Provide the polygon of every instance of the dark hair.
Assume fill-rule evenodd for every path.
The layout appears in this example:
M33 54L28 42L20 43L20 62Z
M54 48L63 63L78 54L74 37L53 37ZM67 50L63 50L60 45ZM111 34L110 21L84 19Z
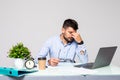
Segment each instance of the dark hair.
M75 20L71 19L66 19L63 24L63 28L71 27L75 30L79 29L78 28L78 24Z

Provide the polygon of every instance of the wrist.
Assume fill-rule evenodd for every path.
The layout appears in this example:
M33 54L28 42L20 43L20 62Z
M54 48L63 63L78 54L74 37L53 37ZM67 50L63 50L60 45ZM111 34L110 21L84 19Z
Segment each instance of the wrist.
M48 65L51 65L51 63L49 59L48 61Z

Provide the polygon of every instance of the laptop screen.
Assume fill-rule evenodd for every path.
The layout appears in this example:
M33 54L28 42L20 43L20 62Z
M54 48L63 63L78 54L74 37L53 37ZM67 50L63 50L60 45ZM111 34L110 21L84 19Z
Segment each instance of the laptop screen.
M100 48L97 56L95 61L93 65L93 68L97 68L106 66L110 64L113 57L117 48L117 46L112 46L114 47L104 47Z

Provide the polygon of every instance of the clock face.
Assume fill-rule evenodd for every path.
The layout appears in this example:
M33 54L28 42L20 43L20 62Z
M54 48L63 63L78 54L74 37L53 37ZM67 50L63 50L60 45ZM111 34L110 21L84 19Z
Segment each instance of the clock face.
M25 67L28 69L30 69L34 68L35 64L33 60L27 60L25 63Z

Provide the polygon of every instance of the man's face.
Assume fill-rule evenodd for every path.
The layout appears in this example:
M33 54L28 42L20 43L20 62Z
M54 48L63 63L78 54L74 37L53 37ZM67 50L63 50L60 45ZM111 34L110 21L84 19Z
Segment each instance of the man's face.
M73 33L75 33L77 31L75 30L71 27L67 27L69 28L62 28L62 33L64 38L67 42L71 42L75 39L73 37Z

